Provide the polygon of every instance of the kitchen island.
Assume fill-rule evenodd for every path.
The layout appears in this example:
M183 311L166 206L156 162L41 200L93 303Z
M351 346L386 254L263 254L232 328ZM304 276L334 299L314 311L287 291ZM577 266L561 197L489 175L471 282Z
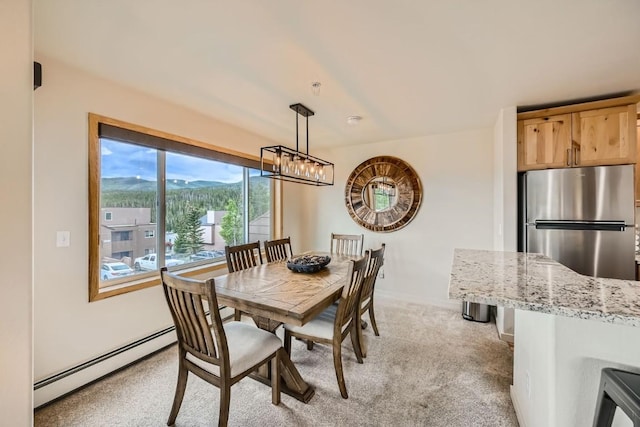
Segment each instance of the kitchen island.
M521 425L529 427L543 426L547 427L586 426L592 423L601 369L610 366L640 373L640 282L588 277L579 274L541 254L455 249L449 285L449 298L515 308L515 330L513 384L511 395Z

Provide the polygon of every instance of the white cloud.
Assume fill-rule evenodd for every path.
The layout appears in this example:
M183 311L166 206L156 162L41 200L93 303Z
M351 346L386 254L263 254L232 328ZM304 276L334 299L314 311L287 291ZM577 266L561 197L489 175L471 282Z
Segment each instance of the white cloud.
M113 154L113 152L103 145L101 147L101 155L105 156Z

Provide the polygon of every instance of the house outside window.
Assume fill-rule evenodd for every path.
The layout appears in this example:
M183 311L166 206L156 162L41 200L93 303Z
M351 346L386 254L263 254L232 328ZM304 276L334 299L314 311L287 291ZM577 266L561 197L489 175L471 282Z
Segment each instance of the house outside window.
M112 232L112 239L111 237L112 242L121 241L125 241L132 240L132 232L130 231L116 231Z
M103 214L94 216L103 220L98 223L90 222L90 229L98 228L99 240L90 245L90 299L94 300L156 284L160 267L167 265L172 270L224 261L224 246L269 239L272 235L273 182L260 176L258 160L230 154L147 133L129 129L110 119L102 123L99 116L90 115L90 140L93 156L90 162L100 173L99 179L90 185L90 201L94 201L93 210ZM92 271L102 263L120 261L134 269L134 273L124 278L102 280Z

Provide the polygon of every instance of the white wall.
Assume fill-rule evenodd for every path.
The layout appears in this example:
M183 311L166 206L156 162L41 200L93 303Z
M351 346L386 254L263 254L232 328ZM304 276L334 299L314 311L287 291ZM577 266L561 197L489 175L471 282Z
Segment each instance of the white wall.
M515 337L513 384L511 391L512 400L516 410L520 424L524 427L553 427L554 407L556 399L555 377L556 373L555 366L556 320L560 317L517 309L515 320L518 333Z
M0 249L0 269L2 276L0 287L0 385L0 404L1 424L9 426L26 426L32 424L32 295L33 285L32 262L33 214L32 191L32 105L33 101L32 10L30 1L8 0L1 3L0 10L0 51L2 58L0 68L0 167L0 223L3 227Z
M578 427L592 425L601 371L605 367L613 367L640 373L640 329L636 327L610 324L604 322L516 310L515 322L516 332L515 339L512 396L521 426L534 427ZM622 413L616 416L615 425L631 426L630 420Z
M286 204L286 208L283 212L283 226L282 237L292 236L292 250L294 254L313 248L306 243L309 241L308 235L310 231L309 221L300 219L305 218L306 212L305 207L312 201L308 197L313 197L320 188L283 181L282 184L283 191L282 191L284 203Z
M302 250L329 250L331 232L354 234L365 233L365 248L377 247L384 242L387 246L385 255L384 278L377 281L375 291L402 300L447 307L460 311L459 303L448 300L448 286L453 248L469 248L492 249L493 243L493 128L403 140L380 142L313 153L335 163L335 186L305 189L299 200L305 220L300 235L304 237ZM389 233L375 233L362 228L353 221L347 212L344 200L345 183L352 170L363 161L378 155L392 155L407 161L416 171L422 183L424 194L422 204L415 218L403 229ZM291 226L285 222L285 231L302 226L297 223Z
M517 251L517 123L517 111L515 106L500 110L494 129L494 246L494 250Z
M494 250L503 251L517 251L517 246L517 119L517 111L515 106L500 110L494 129ZM514 326L514 310L510 308L497 307L496 318L496 323L499 335L502 339L513 342Z
M34 161L35 231L34 252L35 273L34 316L34 364L36 381L93 358L173 324L160 287L155 287L91 303L88 302L88 157L87 114L91 112L178 135L252 154L259 156L259 147L276 143L205 116L94 77L45 57L39 57L35 56L43 64L44 84L35 94L35 142ZM28 235L21 223L8 219L2 223L18 225L7 232L19 232L26 251L15 251L22 264L28 259ZM42 395L36 392L36 406L77 385L74 380L66 383L60 388ZM70 230L70 247L60 248L54 245L57 230ZM21 180L13 186L28 195L29 179ZM22 176L30 169L17 161L14 167L21 168L17 176ZM23 210L16 210L16 215L25 215L20 221L27 221L29 217ZM26 148L21 158L30 154Z

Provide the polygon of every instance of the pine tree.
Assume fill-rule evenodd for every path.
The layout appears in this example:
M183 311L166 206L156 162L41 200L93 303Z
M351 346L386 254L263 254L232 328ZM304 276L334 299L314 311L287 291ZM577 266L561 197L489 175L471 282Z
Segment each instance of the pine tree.
M242 243L243 239L243 235L242 218L239 212L237 204L234 199L230 199L225 208L227 212L221 221L221 228L220 235L225 240L226 244L232 246Z
M201 216L196 207L189 203L186 204L184 214L177 224L177 235L174 248L177 253L189 253L194 254L203 249L204 244L204 240L202 236L203 232L201 228L200 217Z

